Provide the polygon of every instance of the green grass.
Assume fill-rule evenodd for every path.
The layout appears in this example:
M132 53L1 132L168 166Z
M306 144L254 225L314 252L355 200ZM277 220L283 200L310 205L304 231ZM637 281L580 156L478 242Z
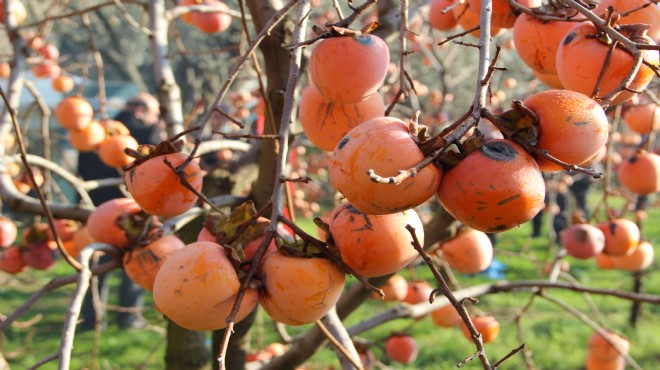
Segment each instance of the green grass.
M429 317L418 321L396 320L364 333L360 337L374 343L373 349L379 359L393 369L453 369L457 363L474 352L474 345L464 338L458 328L439 328L434 326ZM552 303L537 297L522 321L522 339L533 354L533 359L538 369L582 369L586 354L586 343L592 332L590 328ZM73 290L73 285L56 290L40 301L0 337L0 351L14 369L26 369L58 348L64 316ZM161 332L146 329L127 331L112 326L112 312L109 327L101 333L98 350L99 369L162 369L165 347L165 335ZM645 369L655 369L660 358L657 335L660 328L660 306L644 305L637 327L633 329L628 323L631 302L615 298L593 295L594 300L607 326L626 335L632 342L630 355ZM496 251L496 257L507 266L505 273L507 280L544 278L541 265L552 260L555 251L546 238L530 239L530 225L524 225L500 235ZM497 340L486 345L488 356L494 362L522 343L517 336L514 318L530 297L529 291L482 296L475 309L498 317L502 330ZM0 273L0 313L7 315L29 297L34 291L54 277L70 274L72 270L60 261L53 270L46 272L27 271L15 277ZM571 266L570 273L582 283L590 286L631 290L633 277L627 272L598 270L592 261L579 261L568 257ZM417 339L420 349L419 358L412 364L406 366L390 363L383 354L384 339L392 332L407 330ZM92 368L93 332L76 334L71 369ZM350 316L345 324L349 326L390 308L394 304L370 300ZM594 318L582 294L566 291L552 290L547 293ZM334 353L327 346L311 358L307 365L314 370L339 365ZM660 210L651 210L644 230L646 238L657 247L660 239ZM644 279L645 292L660 295L660 275L655 262ZM152 308L151 297L146 293L146 318L156 327L164 328L164 322ZM262 342L266 343L278 339L271 323L262 312L264 318ZM463 287L491 281L481 275L473 276L459 275L458 279ZM519 354L507 361L501 369L521 369L526 367ZM433 281L430 271L420 264L413 271L417 278ZM111 279L111 303L115 303L119 278ZM473 360L462 368L480 369L479 360ZM290 328L292 334L303 332L304 328ZM46 369L57 368L54 362L42 367ZM256 346L257 336L252 334L252 343ZM349 277L348 284L356 284L355 279Z

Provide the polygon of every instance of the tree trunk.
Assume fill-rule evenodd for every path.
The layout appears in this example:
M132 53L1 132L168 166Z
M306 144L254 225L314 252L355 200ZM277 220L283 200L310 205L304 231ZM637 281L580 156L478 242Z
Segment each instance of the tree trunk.
M190 331L179 326L172 321L168 321L167 334L167 346L165 358L167 370L200 370L209 368L209 358L210 354L204 343L206 337L205 332Z

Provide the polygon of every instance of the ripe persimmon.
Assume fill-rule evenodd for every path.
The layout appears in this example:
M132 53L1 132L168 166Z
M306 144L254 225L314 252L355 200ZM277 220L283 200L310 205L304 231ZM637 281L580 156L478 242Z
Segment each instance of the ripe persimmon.
M75 86L75 82L71 76L61 75L53 79L51 83L53 90L63 93L67 93L73 90Z
M633 272L645 270L653 263L654 257L654 247L647 241L641 241L635 249L629 255L615 256L611 257L614 266L619 269Z
M491 264L493 257L493 248L492 243L485 233L471 228L470 228L458 234L453 238L440 244L442 256L453 270L466 274L474 274L485 270Z
M63 99L57 106L54 112L55 117L61 126L69 130L76 131L83 129L91 123L94 113L91 104L83 98L76 96L71 96Z
M74 234L72 239L73 243L69 244L69 249L66 244L65 247L67 251L71 257L76 258L79 254L82 249L91 243L96 241L89 235L89 231L85 225L77 230Z
M608 120L603 108L593 100L584 94L568 90L546 90L529 96L523 102L525 106L535 113L538 118L538 140L536 146L547 151L553 157L570 164L582 164L594 156L602 149L608 138ZM561 171L562 167L539 156L537 160L541 171Z
M424 302L430 302L430 297L434 290L434 289L427 281L421 280L409 282L407 288L407 293L403 301L404 302L410 304L416 304Z
M154 302L162 313L177 324L189 330L203 331L223 329L227 326L226 320L230 313L235 302L241 283L233 266L227 258L222 246L211 242L196 242L187 245L183 248L169 255L158 271L153 287ZM248 288L241 303L235 322L240 322L255 308L258 298L256 290Z
M479 14L475 12L467 1L461 5L454 7L452 10L457 21L461 28L466 31L480 25L480 18ZM500 33L502 29L496 26L491 22L490 32L493 37ZM479 38L480 36L480 28L469 33L472 37Z
M287 256L278 251L265 256L260 268L260 275L262 282L262 288L259 292L259 302L271 318L275 321L291 325L301 325L311 323L321 318L335 305L341 295L345 281L345 277L341 270L329 261L322 258L304 258Z
M454 0L432 0L430 5L429 12L429 24L435 29L443 31L447 31L455 28L458 23L454 14L451 9L447 10L446 9L454 4Z
M182 184L181 178L168 166L167 161L174 169L189 158L187 154L179 152L152 157L145 161L140 163L126 171L125 176L127 188L137 203L148 213L159 216L170 217L182 214L194 206L198 199L198 195ZM190 186L198 192L201 192L203 177L201 169L196 161L192 161L185 167L183 175Z
M619 218L608 221L601 222L596 226L605 234L605 244L603 253L612 256L619 256L629 254L636 248L640 241L640 231L638 227L633 221L623 218Z
M492 341L498 337L500 329L500 324L494 316L476 316L471 318L472 322L478 332L481 334L483 343L487 343ZM461 330L463 334L468 340L472 341L472 337L465 323L466 322L461 321Z
M622 16L616 22L621 25L628 24L640 24L651 25L647 32L650 38L657 42L660 38L660 7L656 4L649 3L649 0L601 0L597 8L592 11L599 16L604 14L606 10L609 6L613 6L615 12Z
M480 148L469 154L454 167L445 172L438 191L439 200L445 209L455 218L467 226L485 232L500 232L521 224L531 219L544 207L545 183L537 163L522 147L511 141L500 139L494 139L487 142Z
M417 257L417 253L411 244L413 239L405 227L409 224L415 228L418 240L423 244L424 238L423 225L417 213L413 210L381 215L371 215L359 211L350 204L343 204L336 207L331 214L328 221L330 230L335 245L339 250L342 260L350 267L363 276L370 277L380 276L396 272L410 263Z
M459 314L455 307L451 304L447 304L431 312L431 318L435 325L441 327L451 327L457 325L462 319Z
M7 78L10 76L11 72L11 67L9 63L7 62L1 62L0 65L0 78Z
M145 246L133 249L124 254L123 261L123 266L126 273L133 281L146 290L152 291L155 278L160 268L170 255L176 251L186 246L180 239L173 235L167 235L157 239Z
M492 0L492 7L491 22L495 27L502 28L512 28L514 25L518 16L512 7L508 4L506 0ZM528 8L533 8L538 7L543 4L541 0L517 0L519 4ZM481 10L481 0L468 0L471 10L479 17Z
M310 78L324 97L339 103L358 103L375 93L382 84L387 74L390 58L388 45L380 38L369 33L356 36L332 37L318 42L311 54L309 61Z
M205 33L210 34L222 32L229 28L232 18L229 14L222 12L209 13L205 12L192 12L191 18L192 24ZM229 8L224 2L217 0L205 0L198 2L200 4L212 6L225 11L229 10Z
M415 166L425 158L410 133L408 126L402 121L393 117L378 117L362 123L351 130L340 142L329 157L329 179L333 186L359 211L370 214L383 214L400 212L415 207L429 199L437 188L442 177L442 171L433 165L428 165L422 169L413 177L406 178L399 185L376 183L370 180L367 170L372 170L378 175L384 177L397 176L400 170L406 170Z
M403 301L408 293L408 283L405 278L399 274L393 274L387 281L384 285L380 287L384 294L383 301ZM371 296L375 298L381 298L378 294L375 293Z
M612 259L612 256L610 256L604 253L601 253L596 255L594 259L595 259L596 266L600 269L605 270L609 270L614 269L616 268Z
M22 246L21 251L22 257L26 264L28 266L38 270L48 270L54 267L56 260L56 255L55 250L58 248L54 242L42 242L40 243L30 243Z
M657 154L641 151L619 164L616 171L619 180L623 186L632 192L639 195L645 195L657 192L660 188L660 158Z
M556 74L543 74L538 72L534 70L532 70L533 75L541 82L547 86L556 89L563 89L563 86L559 78Z
M313 144L326 151L332 151L344 136L353 128L361 123L370 119L383 116L385 111L384 102L382 94L376 92L360 102L343 104L335 102L324 97L313 84L305 88L302 93L299 106L299 119L306 136Z
M624 121L629 128L634 131L641 134L648 134L654 129L658 128L660 123L660 110L657 104L653 103L648 103L650 104L634 105L628 107L623 115Z
M559 45L565 35L576 23L567 21L544 21L530 15L522 13L517 19L513 28L513 39L517 53L524 63L530 67L534 71L544 75L554 75L557 73L556 64L556 56Z
M105 140L106 134L105 128L97 121L94 120L84 128L78 131L69 131L69 142L72 147L82 152L88 152L96 150L103 141Z
M13 275L22 272L28 266L23 258L23 257L19 246L15 245L9 247L0 249L0 270Z
M400 335L394 334L387 339L385 343L385 353L391 360L399 363L406 364L414 362L418 355L418 348L417 343L413 337L408 335Z
M136 139L129 135L109 135L99 144L98 151L98 156L103 163L110 167L121 167L126 166L134 161L134 158L125 153L125 149L129 148L135 150L138 148L138 143Z
M604 361L613 360L619 357L622 354L600 334L596 332L593 333L588 342L588 354L595 359ZM621 349L624 354L628 353L630 345L626 338L612 331L606 331L605 335Z
M13 220L3 215L0 215L0 248L7 248L13 244L16 239L18 234L18 230Z
M86 226L90 236L96 241L113 245L117 248L123 248L129 245L130 241L126 234L125 230L120 227L117 221L121 216L141 212L140 206L131 198L117 198L105 202L98 206L89 216Z
M180 15L180 19L186 23L190 24L194 24L192 16L194 12L190 12ZM200 4L199 0L181 0L178 5L181 6L185 6L198 5Z
M605 244L605 235L600 229L595 226L588 224L575 224L566 228L560 232L560 237L561 243L566 250L568 254L575 258L582 259L586 259L594 257L603 251Z
M585 366L585 370L624 370L626 365L625 358L621 356L619 356L612 360L599 360L590 355L587 355Z
M633 57L625 51L619 48L614 48L608 60L610 46L600 40L597 36L599 32L594 25L588 22L584 22L574 27L566 34L559 47L556 58L557 74L564 88L582 93L588 96L596 95L600 97L612 92L627 76L633 65ZM631 91L624 91L617 95L611 104L619 104L633 97L633 91L642 91L648 84L654 76L654 71L643 63L628 87ZM642 56L647 63L657 67L659 63L658 54L650 50L641 50ZM637 42L645 42L655 46L655 42L645 35L636 35ZM594 91L606 59L607 59L607 66L603 72L598 91Z

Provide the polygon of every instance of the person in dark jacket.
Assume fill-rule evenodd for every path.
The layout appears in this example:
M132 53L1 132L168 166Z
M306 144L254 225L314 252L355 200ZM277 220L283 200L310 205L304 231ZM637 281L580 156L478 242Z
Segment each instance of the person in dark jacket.
M161 131L159 123L159 105L157 99L148 93L140 93L127 101L126 106L113 118L124 124L139 144L150 144L155 145L161 142ZM137 328L142 327L144 323L140 312L143 304L142 289L129 278L122 269L119 293L119 306L130 309L119 312L117 316L117 325L122 328ZM116 169L105 165L94 152L81 152L79 156L78 169L79 175L85 180L94 180L121 176ZM80 330L90 330L94 328L96 316L91 290L87 294L82 308ZM109 200L124 197L123 193L114 187L104 187L92 190L89 193L95 207ZM107 276L101 274L98 278L98 286L102 303L106 300L108 288L106 283ZM102 256L101 262L109 260L108 256Z

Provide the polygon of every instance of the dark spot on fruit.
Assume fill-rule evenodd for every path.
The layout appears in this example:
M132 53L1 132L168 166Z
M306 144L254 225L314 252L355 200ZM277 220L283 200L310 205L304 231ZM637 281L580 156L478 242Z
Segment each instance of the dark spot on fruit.
M587 121L577 121L579 122L574 122L573 125L576 126L584 126L588 125L589 122Z
M349 140L349 136L347 135L342 138L342 139L338 144L337 148L340 149L341 149L347 144Z
M490 231L495 232L507 230L507 226L505 225L498 225L493 227L492 228L491 226Z
M475 209L479 211L489 208L486 206L480 206L482 207L478 207Z
M572 120L572 116L569 116L565 118L566 123L567 122L570 122Z
M515 195L501 201L496 204L499 206L500 206L512 201L520 197L520 195Z
M374 41L371 36L367 35L359 35L354 38L357 42L364 46L370 46L374 44Z
M483 154L490 159L497 161L506 162L510 162L514 161L518 157L518 153L514 147L510 143L503 141L497 141L485 144L481 149Z
M569 32L564 38L562 45L567 45L571 42L572 42L574 38L575 38L577 34L574 32Z
M461 185L457 180L456 185L463 194L466 194L465 190L464 190Z

